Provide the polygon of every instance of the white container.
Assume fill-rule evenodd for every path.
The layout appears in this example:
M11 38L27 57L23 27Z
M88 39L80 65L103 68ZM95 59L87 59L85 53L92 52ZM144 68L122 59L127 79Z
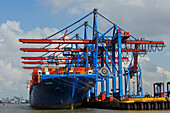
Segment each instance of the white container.
M88 70L88 74L93 74L93 71L92 70Z
M49 71L46 71L45 73L46 75L50 75Z
M49 71L48 70L48 67L45 67L45 72Z

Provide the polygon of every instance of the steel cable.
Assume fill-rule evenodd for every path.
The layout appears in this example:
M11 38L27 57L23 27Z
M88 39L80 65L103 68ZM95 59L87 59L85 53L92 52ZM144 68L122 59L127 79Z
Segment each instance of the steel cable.
M162 46L160 46L156 45L156 47L158 51L162 51L164 49L162 48L166 46L162 44ZM161 49L158 48L161 47Z
M155 46L155 50L154 48L154 44L151 44L151 48L153 52L156 52L157 43Z
M149 43L148 46L148 50L146 51L151 52L152 51Z

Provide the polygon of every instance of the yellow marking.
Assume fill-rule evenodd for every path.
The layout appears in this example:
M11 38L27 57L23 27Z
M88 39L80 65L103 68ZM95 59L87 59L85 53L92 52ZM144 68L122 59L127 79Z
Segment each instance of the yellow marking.
M134 103L134 101L120 101L120 103Z
M71 109L72 110L75 108L72 106Z
M159 97L157 98L124 98L123 101L140 101L144 102L153 101L165 101L167 100L163 97Z

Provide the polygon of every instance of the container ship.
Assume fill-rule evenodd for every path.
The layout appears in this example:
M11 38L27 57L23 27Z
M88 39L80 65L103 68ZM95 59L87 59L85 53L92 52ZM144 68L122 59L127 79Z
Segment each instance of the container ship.
M60 67L60 68L55 67L51 68L49 67L46 67L42 68L38 68L40 69L35 68L33 71L32 75L32 79L30 83L30 105L31 107L42 108L59 108L57 109L65 108L69 108L73 107L75 108L80 106L84 97L85 97L87 93L95 84L95 79L91 77L85 75L86 74L91 73L91 68L89 67L71 67L69 71L68 67L67 67L64 69ZM68 75L68 70L69 72L70 75ZM81 76L79 75L83 75L85 76ZM84 73L87 72L89 73ZM75 75L76 73L76 77Z

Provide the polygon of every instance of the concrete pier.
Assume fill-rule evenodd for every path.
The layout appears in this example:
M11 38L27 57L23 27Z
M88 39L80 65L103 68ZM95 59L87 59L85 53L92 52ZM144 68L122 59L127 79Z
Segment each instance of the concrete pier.
M88 101L83 102L82 106L84 107L91 108L100 108L111 109L128 110L159 110L170 109L170 100L166 100L165 98L130 98L120 101L92 101L86 102Z

